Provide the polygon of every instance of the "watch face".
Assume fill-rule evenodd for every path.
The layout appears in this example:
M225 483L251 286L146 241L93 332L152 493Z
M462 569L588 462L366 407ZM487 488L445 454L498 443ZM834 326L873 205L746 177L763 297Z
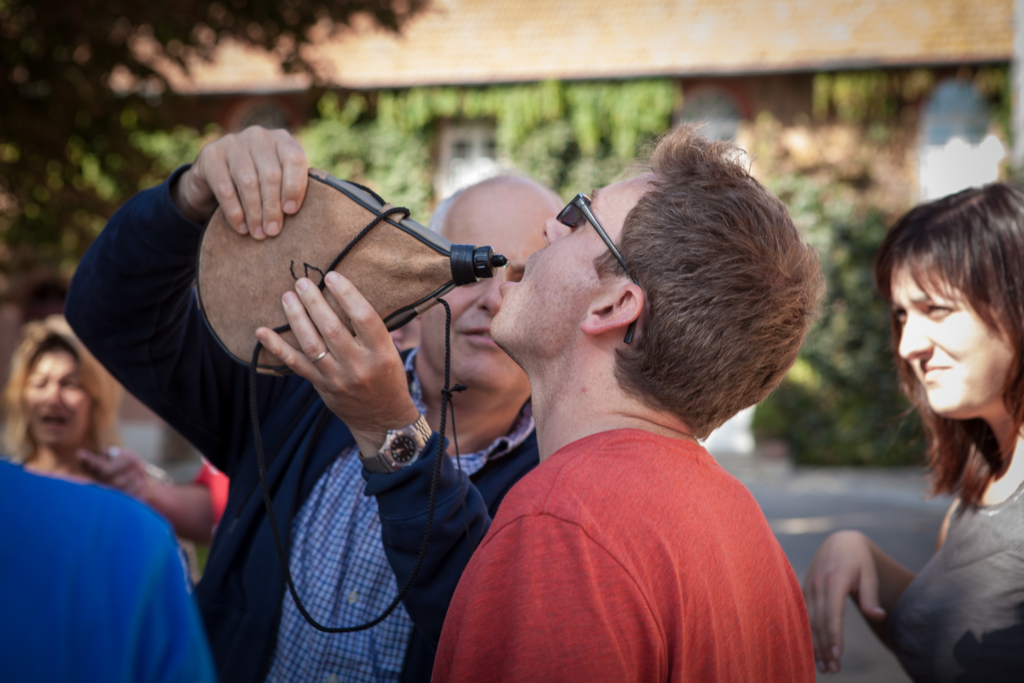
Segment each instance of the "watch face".
M411 437L404 435L398 435L392 441L390 447L391 455L395 462L400 463L406 463L413 459L417 453L417 444Z

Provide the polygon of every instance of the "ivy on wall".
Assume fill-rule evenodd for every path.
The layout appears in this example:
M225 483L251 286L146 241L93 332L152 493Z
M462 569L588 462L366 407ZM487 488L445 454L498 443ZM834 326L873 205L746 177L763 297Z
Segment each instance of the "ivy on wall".
M489 120L494 122L499 160L566 196L610 183L623 173L644 143L668 129L672 114L682 100L678 87L671 79L615 82L562 83L557 81L477 88L435 87L383 92L368 96L353 93L343 100L335 93L327 93L319 103L320 117L299 133L312 165L336 175L369 184L392 203L408 206L421 221L436 200L429 170L433 165L431 152L436 142L439 120Z
M879 70L820 73L815 75L812 88L812 108L816 119L821 123L833 116L841 123L864 125L893 124L905 112L914 110L909 105L918 105L929 95L936 84L936 72L928 69L913 69L904 71L895 70L887 71ZM1012 86L1008 66L991 66L974 69L962 68L956 77L969 80L989 104L993 119L1005 140L1012 145Z

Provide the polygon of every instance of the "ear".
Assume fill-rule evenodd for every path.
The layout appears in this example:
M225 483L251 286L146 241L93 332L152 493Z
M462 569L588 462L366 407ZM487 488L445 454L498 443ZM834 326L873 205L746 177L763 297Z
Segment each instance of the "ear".
M641 288L632 282L621 281L607 288L594 298L580 325L581 331L588 335L595 336L614 331L620 336L624 336L627 327L640 316L644 305L644 294Z

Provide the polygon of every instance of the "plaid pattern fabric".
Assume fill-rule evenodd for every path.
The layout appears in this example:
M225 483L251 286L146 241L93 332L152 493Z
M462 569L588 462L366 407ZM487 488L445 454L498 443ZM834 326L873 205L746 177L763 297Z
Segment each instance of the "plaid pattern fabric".
M327 626L353 626L376 618L396 596L399 588L384 553L376 499L364 495L365 484L356 446L345 449L318 481L292 522L291 573L303 605L318 622ZM367 631L345 634L324 634L306 623L286 589L276 647L267 682L398 681L413 623L401 604L381 623ZM503 456L520 444L534 429L533 413L528 402L512 430L479 452L460 456L458 464L467 476L477 472L488 460ZM411 395L420 411L425 412L420 385L413 368L415 349L405 360Z

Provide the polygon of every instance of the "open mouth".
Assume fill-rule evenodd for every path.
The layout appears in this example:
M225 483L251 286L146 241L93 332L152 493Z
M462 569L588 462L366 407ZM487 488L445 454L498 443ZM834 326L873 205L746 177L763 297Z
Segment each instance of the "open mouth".
M52 415L43 415L41 421L44 425L53 426L63 426L68 423L68 419L64 416Z

